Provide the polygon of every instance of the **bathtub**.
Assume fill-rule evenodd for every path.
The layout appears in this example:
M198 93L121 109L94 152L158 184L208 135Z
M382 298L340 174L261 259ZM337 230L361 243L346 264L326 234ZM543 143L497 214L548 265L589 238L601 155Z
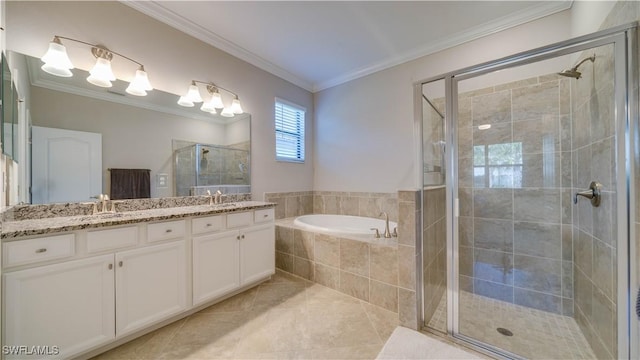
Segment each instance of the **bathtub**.
M328 215L316 214L314 215L305 215L297 217L294 221L294 225L310 231L314 231L327 232L337 234L364 235L371 235L375 233L371 228L378 228L382 237L384 235L385 225L385 220L373 218L344 215ZM393 229L398 226L396 222L389 221L389 229L393 234Z

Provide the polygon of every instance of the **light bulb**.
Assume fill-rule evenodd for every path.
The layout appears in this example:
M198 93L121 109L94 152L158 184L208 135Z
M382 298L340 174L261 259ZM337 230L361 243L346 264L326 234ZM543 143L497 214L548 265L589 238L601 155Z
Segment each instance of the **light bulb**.
M71 71L74 67L67 54L65 46L61 44L59 38L55 38L49 45L48 51L43 55L41 59L45 64L40 69L50 74L63 77L70 77L73 75Z
M237 97L232 101L231 110L234 114L240 114L244 113L239 100Z
M234 114L230 107L225 107L222 111L220 115L224 117L234 117Z
M213 100L211 100L207 102L204 102L200 109L201 110L207 112L216 112L216 109L213 103Z
M224 105L222 101L221 95L217 90L212 94L212 98L211 101L216 109L223 109L224 107Z
M185 96L188 100L194 103L203 102L203 100L200 94L199 89L195 83L192 83L192 85L190 85L189 89L186 95Z
M177 103L181 106L188 107L193 107L194 105L195 104L191 101L185 96L181 96L178 101Z
M90 72L91 75L87 79L87 81L97 86L104 87L112 87L111 81L115 81L116 79L111 69L111 61L103 58L97 58L96 63Z
M126 92L132 95L141 96L145 96L147 95L146 91L152 90L153 88L149 82L148 79L147 73L145 72L143 67L139 68L136 72L135 78L131 82L127 88Z

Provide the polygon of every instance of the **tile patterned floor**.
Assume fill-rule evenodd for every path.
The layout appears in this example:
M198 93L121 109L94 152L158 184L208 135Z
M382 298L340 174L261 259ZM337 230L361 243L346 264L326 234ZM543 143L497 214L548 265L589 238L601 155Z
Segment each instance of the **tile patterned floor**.
M594 354L577 324L573 318L516 305L461 291L460 302L460 333L490 344L527 358L534 359L596 359ZM444 295L438 307L428 326L438 329L446 328L446 308ZM495 330L499 327L506 328L513 332L513 336L509 337L500 334Z
M279 272L272 279L256 287L100 355L93 359L374 359L398 324L397 314L372 305L317 284Z

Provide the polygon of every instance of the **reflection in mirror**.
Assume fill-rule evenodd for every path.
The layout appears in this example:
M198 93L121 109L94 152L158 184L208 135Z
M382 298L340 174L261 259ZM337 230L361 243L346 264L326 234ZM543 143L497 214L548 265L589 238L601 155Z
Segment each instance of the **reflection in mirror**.
M13 101L15 93L12 82L11 74L6 57L2 53L2 82L1 88L2 110L2 129L1 127L2 135L2 153L7 156L13 159L14 157L14 110Z
M150 184L150 197L180 196L199 193L194 187L210 185L228 185L220 189L224 193L250 192L250 115L246 113L229 118L201 111L198 107L186 108L176 104L177 95L154 90L145 97L132 96L126 93L127 82L116 80L111 88L98 88L86 82L87 72L73 68L74 77L68 78L56 77L41 71L41 59L15 54L23 57L27 65L30 85L30 97L32 126L97 134L101 135L102 141L101 147L102 153L98 177L102 193L110 194L110 168L125 169L151 169ZM174 152L176 144L181 148L197 144L210 147L206 159L208 172L200 171L200 178L194 177L193 182L176 185ZM39 192L36 186L46 186L51 190L54 184L46 181L40 185L33 181L31 193ZM97 195L87 191L85 195L72 197L94 201L90 198ZM48 202L64 201L65 196L52 196ZM244 186L232 189L231 185ZM215 168L218 163L225 167ZM227 149L224 151L216 151L212 149ZM235 163L226 159L237 159ZM178 188L187 190L178 192Z
M184 146L186 142L174 140L175 184L177 196L205 195L209 190L212 194L219 190L223 193L249 193L249 174L249 153L250 141L235 142L226 146L202 144L189 144ZM241 122L235 126L244 126Z

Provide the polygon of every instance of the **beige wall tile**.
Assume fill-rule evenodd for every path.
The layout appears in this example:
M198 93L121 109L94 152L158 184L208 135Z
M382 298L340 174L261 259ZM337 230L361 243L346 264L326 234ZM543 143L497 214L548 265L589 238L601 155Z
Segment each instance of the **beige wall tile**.
M416 273L416 259L415 248L410 246L399 245L397 250L398 264L398 286L402 287L406 289L415 290L416 282L415 271Z
M315 262L315 282L328 287L334 289L338 290L340 281L340 270L337 268L320 264Z
M294 256L293 273L294 274L308 280L314 281L314 269L313 262L309 261L309 260Z
M365 277L360 276L343 271L340 271L340 281L339 290L344 293L355 297L368 302L370 294L369 289L369 279Z
M418 330L418 319L417 314L416 295L415 291L408 290L399 288L398 305L399 317L400 325L411 329Z
M398 277L398 252L397 248L375 244L370 244L370 275L371 279L393 285L397 285Z
M405 245L415 246L416 240L416 232L417 216L415 207L415 203L405 202L399 202L399 215L398 238L398 243Z
M338 238L325 234L319 234L315 234L315 243L314 256L316 262L335 267L340 267L340 242Z
M291 217L295 217L299 215L299 198L296 196L289 196L285 198L285 215L287 218Z
M293 235L294 232L292 228L281 226L276 226L276 251L284 253L293 254L293 246L294 248L293 240L294 236Z
M295 229L293 232L293 245L294 255L305 259L314 260L314 233L312 232Z
M340 269L363 276L368 277L369 275L369 244L359 241L341 238L340 241Z
M398 310L398 288L394 286L372 280L370 282L370 303L381 307L390 311L397 312Z
M276 252L276 268L277 268L290 273L293 273L293 268L294 266L293 255L279 252Z

